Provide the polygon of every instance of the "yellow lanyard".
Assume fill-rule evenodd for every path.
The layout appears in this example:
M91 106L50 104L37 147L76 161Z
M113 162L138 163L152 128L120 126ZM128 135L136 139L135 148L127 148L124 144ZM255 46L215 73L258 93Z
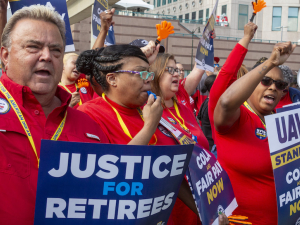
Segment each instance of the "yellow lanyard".
M71 95L72 93L62 82L58 83L65 88ZM82 102L80 97L80 102L77 104L82 105ZM76 91L77 89L78 88L76 83L75 82Z
M106 100L105 95L106 94L102 93L102 98L109 104L116 114L118 120L120 125L121 125L122 128L124 133L131 139L133 139L130 133L121 116L115 108ZM141 111L141 109L140 108L136 109L138 110L139 114L141 117L143 121L144 121ZM155 145L157 142L157 138L155 134L154 133L155 143L150 145Z
M189 131L189 130L186 126L184 120L181 116L177 105L176 101L172 101L174 102L174 107L177 115L182 121L182 122L167 108L168 110L179 124L180 124L182 128L186 130L188 133Z
M259 117L261 121L265 128L266 128L266 126L264 122L255 112L247 102L246 100L244 103L244 106L250 111Z
M12 96L7 90L4 86L0 80L0 89L1 93L5 96L8 101L10 105L13 109L17 116L27 136L34 152L37 159L38 164L39 166L39 160L35 145L30 131L25 119L25 118L22 113L13 97ZM51 139L56 141L60 136L64 127L67 115L67 112L66 112L64 117Z

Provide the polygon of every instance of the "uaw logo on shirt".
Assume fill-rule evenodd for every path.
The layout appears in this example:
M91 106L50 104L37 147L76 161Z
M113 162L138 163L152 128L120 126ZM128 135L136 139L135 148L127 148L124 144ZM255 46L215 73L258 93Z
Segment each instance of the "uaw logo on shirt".
M86 94L87 94L87 91L85 87L81 87L80 89L81 93Z
M186 105L186 101L184 100L183 100L180 102L184 105Z
M175 120L169 117L167 117L172 124L176 125L177 123Z
M267 134L266 130L265 130L261 128L257 128L255 131L255 133L256 137L262 140L266 139L267 138Z
M10 108L11 108L8 102L7 101L7 100L0 98L0 114L7 114L5 113L9 112Z

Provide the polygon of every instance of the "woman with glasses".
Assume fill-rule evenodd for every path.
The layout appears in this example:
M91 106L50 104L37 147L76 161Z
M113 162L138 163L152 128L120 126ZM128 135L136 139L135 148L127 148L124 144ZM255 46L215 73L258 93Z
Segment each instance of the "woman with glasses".
M85 51L79 57L76 63L76 67L79 71L91 76L90 80L93 85L98 84L101 86L102 98L96 98L79 107L80 110L86 113L98 123L106 134L110 142L116 144L149 144L153 145L158 144L175 144L173 138L167 138L156 128L161 116L162 110L159 97L155 102L153 96L148 97L147 91L150 91L150 81L154 78L154 74L149 72L149 62L146 56L138 47L127 45L113 45L105 48ZM144 106L147 100L149 100L142 112L140 107Z
M275 186L264 116L271 114L279 101L287 84L283 79L283 74L277 66L284 63L293 51L296 46L292 46L290 42L277 44L274 48L269 59L264 62L237 80L237 71L241 66L247 52L248 46L255 33L257 26L253 23L249 22L244 29L244 36L235 47L228 57L216 79L210 93L209 108L209 116L215 128L214 140L216 144L218 153L218 160L229 176L235 195L239 207L232 214L247 216L252 224L259 224L270 225L277 224L277 210Z
M196 141L207 150L209 149L209 145L207 140L200 128L197 122L193 113L186 107L182 103L178 101L176 93L178 92L180 84L179 71L176 65L175 59L173 55L169 54L162 54L158 55L155 61L150 67L150 71L155 72L155 77L151 84L151 89L156 95L161 96L164 108L162 117L165 119L187 136ZM174 224L179 225L184 224L188 225L192 225L199 224L200 220L196 214L183 204L181 200L177 199L174 207L172 213Z

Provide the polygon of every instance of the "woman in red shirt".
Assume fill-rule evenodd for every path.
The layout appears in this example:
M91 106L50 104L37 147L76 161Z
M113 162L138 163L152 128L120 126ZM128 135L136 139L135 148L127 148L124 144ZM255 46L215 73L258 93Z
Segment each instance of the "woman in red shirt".
M186 107L176 99L178 91L179 90L186 93L183 95L188 95L183 85L180 81L178 70L176 67L176 63L173 55L169 54L161 54L156 58L155 62L151 66L149 70L155 72L155 76L154 80L151 85L152 87L152 91L157 95L163 97L162 101L164 108L162 117L173 124L174 126L187 136L196 141L207 150L209 149L209 145L207 140L197 122L193 113ZM179 225L184 224L188 225L201 224L198 215L191 210L179 199L177 199L174 207L172 213L174 223ZM197 68L198 74L202 74L205 72ZM193 78L192 73L187 77Z
M218 151L218 160L228 174L231 181L238 205L238 207L233 214L248 216L250 221L254 224L272 225L277 224L277 220L276 193L267 136L264 119L264 116L271 114L273 110L281 98L283 91L287 85L283 80L282 74L277 66L285 62L294 49L290 42L277 44L274 48L272 53L269 59L236 81L237 71L240 67L247 52L248 45L253 37L257 26L251 22L245 25L244 36L230 54L220 72L211 90L209 105L209 115L215 126L215 140Z
M77 91L78 88L76 83L79 77L80 78L85 78L85 75L79 73L76 69L76 64L75 64L78 57L79 56L75 53L69 53L64 55L63 64L64 62L63 72L62 76L61 81L59 84L61 87L73 95L70 103L69 106L75 108L75 109L82 104L92 99L94 94L94 92L90 84L88 87L82 87L78 90Z

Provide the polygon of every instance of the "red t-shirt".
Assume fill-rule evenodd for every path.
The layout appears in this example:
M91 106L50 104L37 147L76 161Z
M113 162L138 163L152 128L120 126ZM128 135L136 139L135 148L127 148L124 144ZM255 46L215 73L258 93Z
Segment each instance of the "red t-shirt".
M87 114L100 125L101 128L109 139L110 143L117 144L127 144L132 140L124 132L119 122L116 114L111 107L104 99L100 97L92 100L80 106L78 110L85 112ZM133 138L144 126L144 122L138 113L137 109L132 109L123 107L112 101L106 96L106 100L118 111ZM165 128L159 125L155 133L157 140L157 145L174 145L178 143Z
M82 102L82 104L93 99L94 95L94 91L90 84L88 87L84 87L80 88L79 92L80 94L80 98ZM65 89L62 85L58 85L61 87L65 90L72 93L76 91L77 89L75 83L74 84L66 85L65 85L67 89ZM79 107L79 103L72 108L77 109Z
M180 114L184 121L185 126L189 129L190 133L186 131L182 128L177 120L179 120L182 124L182 121L176 112L175 107L165 108L163 112L163 117L168 119L169 122L183 133L192 139L192 134L197 137L198 144L209 151L209 144L207 140L197 122L194 115L188 108L181 104L177 103ZM177 197L175 205L172 211L171 216L175 225L181 225L183 224L188 225L192 225L201 224L199 217L191 210L179 199Z
M178 101L179 102L185 106L189 109L190 109L193 114L194 110L194 109L190 102L190 97L186 91L184 87L186 79L186 78L184 79L179 81L179 85L178 90L176 94L176 97Z
M232 213L235 215L243 215L249 217L249 221L253 224L261 224L272 225L277 224L277 210L276 193L273 173L268 143L268 138L260 139L258 133L265 132L265 128L258 116L251 112L243 106L240 107L241 113L240 118L235 123L226 133L215 132L215 142L217 146L218 156L218 160L227 173L231 181L234 192L238 203L238 208Z
M34 214L38 172L37 163L37 159L23 128L13 109L9 105L4 95L0 91L0 97L2 109L0 112L0 207L0 224L21 225L32 225L34 222ZM58 87L55 95L62 101L61 106L56 108L46 117L41 106L28 87L17 84L10 80L4 72L0 80L16 101L24 117L32 135L36 148L39 157L40 151L41 139L45 139L50 140L63 118L67 110L67 115L66 122L62 132L58 140L63 141L101 143L108 143L107 138L96 123L83 113L68 107L71 98L70 94ZM78 122L78 119L85 122ZM100 140L95 139L96 135Z
M275 108L276 109L281 108L286 105L292 104L293 102L291 100L290 96L289 91L288 91L285 96L281 98L279 102Z
M264 224L272 225L277 224L277 209L275 187L268 142L267 137L263 140L259 139L255 132L259 131L264 132L265 129L258 116L251 112L243 106L240 107L241 112L240 117L230 129L225 133L219 133L212 127L215 142L217 146L218 156L218 160L228 174L239 206L232 214L247 216L249 217L249 222L256 224ZM209 103L209 115L211 124L214 124L213 116L215 108L220 97L225 91L236 79L237 73L245 57L247 50L238 43L230 54L220 72L211 89Z

